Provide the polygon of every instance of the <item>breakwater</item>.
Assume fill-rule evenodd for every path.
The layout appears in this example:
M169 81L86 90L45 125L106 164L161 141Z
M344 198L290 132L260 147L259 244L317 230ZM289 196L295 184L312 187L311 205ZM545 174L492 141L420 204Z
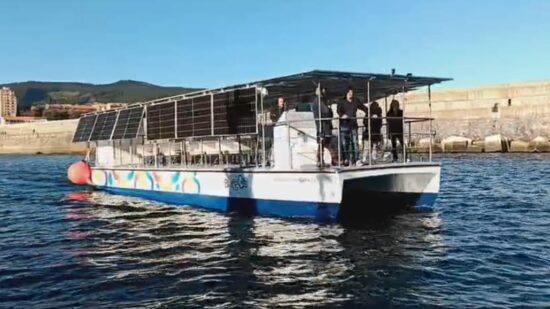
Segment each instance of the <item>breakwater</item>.
M550 145L548 141L550 136L550 81L541 82L510 84L490 86L475 88L434 91L432 95L432 116L435 120L432 127L434 135L434 150L444 152L550 152ZM429 115L429 107L427 93L421 91L407 94L405 112L408 117L424 117ZM412 132L429 132L429 123L417 123L412 126ZM421 149L429 147L429 138L413 138L413 143Z
M78 123L78 119L72 120L53 121L37 123L26 123L0 126L0 154L81 154L85 152L85 145L73 144L71 142Z

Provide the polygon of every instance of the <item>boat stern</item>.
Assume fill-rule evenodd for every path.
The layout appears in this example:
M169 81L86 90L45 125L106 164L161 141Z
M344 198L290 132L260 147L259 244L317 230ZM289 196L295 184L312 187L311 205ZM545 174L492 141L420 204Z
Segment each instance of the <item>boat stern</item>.
M439 190L441 166L437 163L419 163L421 164L384 165L353 168L340 171L342 186L341 216L345 217L359 213L378 213L393 212L412 207L432 206L435 202Z

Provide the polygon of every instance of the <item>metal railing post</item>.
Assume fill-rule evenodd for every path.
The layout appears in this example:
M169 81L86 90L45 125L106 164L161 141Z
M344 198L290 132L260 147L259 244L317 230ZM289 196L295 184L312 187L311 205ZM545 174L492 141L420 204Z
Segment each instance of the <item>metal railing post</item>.
M154 160L155 168L159 167L158 166L158 144L155 142L153 145L153 150Z
M130 155L131 159L130 164L132 167L134 164L134 154L135 156L134 147L134 140L132 139L130 139Z
M337 138L338 148L338 167L341 167L341 121L339 118L338 124L338 128L337 132L338 134Z
M223 165L223 159L222 148L221 143L222 139L223 138L219 137L218 142L219 160L219 164L220 166Z
M293 158L291 146L291 137L290 130L291 128L290 123L287 118L286 125L287 123L287 127L288 145L289 153L290 165L291 170L293 167Z
M412 145L411 138L412 140L412 135L411 131L412 127L412 123L410 120L408 123L408 136L409 138L407 143L409 147L409 148L413 148L409 145ZM411 160L412 162L412 158L411 156ZM410 153L409 155L411 155Z
M180 151L180 166L184 166L184 144L183 146L184 141L182 141L184 140L180 141L179 145Z
M240 135L237 135L238 150L238 154L239 166L240 166L244 165L242 164L243 158L242 160L241 144L241 140Z

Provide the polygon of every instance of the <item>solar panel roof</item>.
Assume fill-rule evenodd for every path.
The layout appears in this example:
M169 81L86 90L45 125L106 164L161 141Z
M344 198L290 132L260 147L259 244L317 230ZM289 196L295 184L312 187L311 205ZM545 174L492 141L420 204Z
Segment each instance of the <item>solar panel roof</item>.
M116 124L113 132L112 139L125 139L136 138L138 134L138 131L142 122L144 106L140 106L139 107L131 108L120 110Z
M96 119L97 119L97 115L93 114L95 115L90 115L80 118L78 125L73 137L73 143L81 142L85 142L89 141Z
M95 125L90 138L90 141L109 140L113 131L116 122L118 111L112 111L104 113L98 115Z

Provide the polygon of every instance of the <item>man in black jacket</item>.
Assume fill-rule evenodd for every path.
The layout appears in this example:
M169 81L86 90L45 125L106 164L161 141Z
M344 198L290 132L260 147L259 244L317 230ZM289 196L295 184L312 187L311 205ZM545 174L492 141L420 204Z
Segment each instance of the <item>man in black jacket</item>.
M340 140L343 153L344 165L355 165L359 159L358 132L358 128L356 115L358 108L368 114L368 109L353 96L353 88L348 88L345 99L338 103L337 112L340 118Z

